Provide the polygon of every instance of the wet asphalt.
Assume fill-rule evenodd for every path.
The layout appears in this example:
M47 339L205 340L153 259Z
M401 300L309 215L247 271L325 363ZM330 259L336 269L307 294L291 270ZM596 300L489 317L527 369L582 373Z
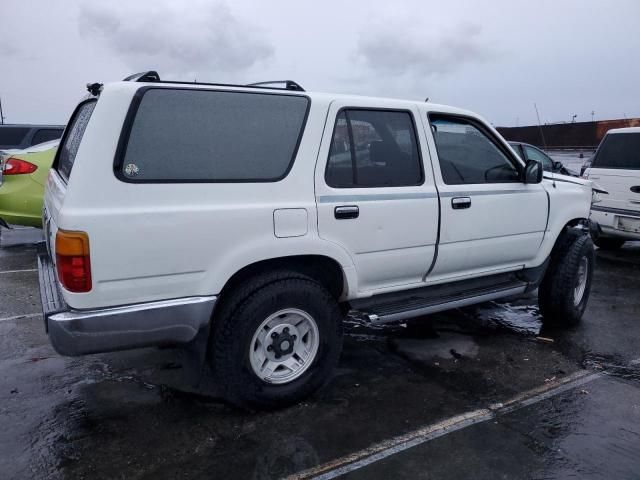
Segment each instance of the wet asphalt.
M424 318L407 325L375 329L361 323L356 312L350 317L341 363L328 385L301 405L270 413L241 411L222 402L210 380L195 388L186 381L184 353L175 349L147 349L74 358L59 357L50 347L40 313L34 242L40 238L36 229L1 231L0 244L0 478L124 478L131 479L184 478L282 479L467 412L485 408L581 372L596 373L591 381L482 422L456 430L345 473L342 478L384 479L391 478L541 478L640 479L640 242L630 243L618 252L598 251L594 286L582 324L573 330L557 331L542 329L534 296L460 309Z

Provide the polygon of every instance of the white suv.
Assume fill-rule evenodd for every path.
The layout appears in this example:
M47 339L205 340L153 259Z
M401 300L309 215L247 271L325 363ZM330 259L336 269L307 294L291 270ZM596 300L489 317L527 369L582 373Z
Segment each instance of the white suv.
M593 248L587 228L592 193L591 182L571 177L544 178L539 162L524 163L490 124L472 112L429 103L305 92L292 81L283 88L164 82L153 72L113 84L88 86L92 94L78 105L65 132L46 186L44 221L48 251L39 258L41 293L49 339L60 354L74 355L167 344L191 346L207 358L227 398L239 404L270 408L298 401L327 381L341 351L342 319L351 307L365 313L372 323L399 322L421 315L522 293L538 288L543 321L558 325L577 324L586 308L593 268Z
M640 127L633 127L609 130L601 142L596 153L583 173L584 177L594 181L609 193L602 196L601 202L592 207L591 218L595 226L594 242L602 249L614 249L619 248L628 240L640 240Z

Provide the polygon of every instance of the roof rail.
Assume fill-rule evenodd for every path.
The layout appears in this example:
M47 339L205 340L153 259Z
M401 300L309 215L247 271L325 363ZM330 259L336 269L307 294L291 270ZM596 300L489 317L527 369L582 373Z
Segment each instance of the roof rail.
M284 84L285 86L284 88L288 90L300 91L304 92L305 91L302 86L301 86L296 82L292 80L277 80L273 81L268 81L252 83L246 86L264 86L278 84Z
M146 71L131 75L123 79L123 81L142 82L161 82L159 74L155 71Z
M297 82L290 80L281 80L260 82L243 85L199 82L195 81L173 81L161 80L157 71L146 71L131 75L123 79L123 81L140 82L156 82L172 84L188 84L205 85L231 87L249 87L261 89L269 89L288 90L304 92L305 91ZM97 91L98 91L97 83L95 87L88 85L88 89L92 88ZM284 87L279 87L273 86L271 85L284 84Z

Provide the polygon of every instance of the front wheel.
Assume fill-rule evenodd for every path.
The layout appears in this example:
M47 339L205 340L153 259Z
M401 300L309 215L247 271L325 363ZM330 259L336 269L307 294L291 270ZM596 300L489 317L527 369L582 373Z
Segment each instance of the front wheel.
M590 293L594 263L594 248L590 236L585 234L569 232L565 236L552 256L551 263L539 288L539 304L545 325L560 326L576 325L580 321L586 307Z
M235 311L214 319L214 328L211 341L213 368L227 399L239 405L261 408L276 408L296 403L312 393L328 379L338 359L342 343L342 315L336 301L324 287L312 279L298 276L298 278L285 278L266 284L238 302Z

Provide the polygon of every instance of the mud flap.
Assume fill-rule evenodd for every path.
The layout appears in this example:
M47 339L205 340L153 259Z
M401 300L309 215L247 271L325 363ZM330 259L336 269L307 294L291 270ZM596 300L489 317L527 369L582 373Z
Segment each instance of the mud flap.
M193 341L183 347L182 355L185 376L185 380L193 387L199 387L203 378L210 373L209 362L206 361L207 357L210 331L210 323L200 330Z

